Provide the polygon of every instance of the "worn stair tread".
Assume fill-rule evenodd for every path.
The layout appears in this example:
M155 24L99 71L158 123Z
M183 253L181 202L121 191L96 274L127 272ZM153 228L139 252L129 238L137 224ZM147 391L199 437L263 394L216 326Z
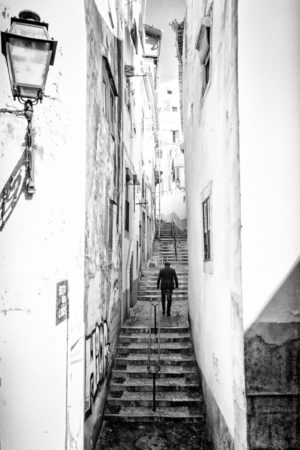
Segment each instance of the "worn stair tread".
M160 348L160 349L181 350L185 351L186 350L192 350L192 345L189 343L173 343L175 342L161 343L160 341L160 345L157 344L159 343L151 343L151 349L158 349L159 346ZM133 350L148 351L148 343L141 343L131 342L133 343L129 343L126 345L118 345L117 350L117 351L122 350L129 350L129 351Z
M160 328L161 334L177 333L178 334L182 333L186 333L190 331L188 326L183 326L179 327L173 326L169 326L167 327L163 326ZM131 333L145 333L149 334L149 327L143 326L144 325L139 326L123 325L121 328L121 332L129 331Z
M173 392L163 391L157 391L156 394L156 400L165 400L174 401L179 400L187 402L191 401L192 402L198 402L202 401L202 397L197 393L193 392L177 391ZM113 401L117 399L127 400L131 401L132 400L152 400L153 396L152 392L143 391L135 392L120 389L117 391L111 391L107 398L108 401Z
M196 370L194 366L188 367L172 365L162 365L160 368L159 376L166 374L168 375L177 374L184 374L186 375L193 374L192 370L193 368L196 374ZM147 365L131 365L127 364L126 368L122 369L123 368L115 368L120 371L123 370L123 373L127 371L130 375L130 373L144 374L148 374L148 370Z
M191 337L190 333L183 332L181 333L172 332L164 333L166 332L161 332L160 335L161 340L163 338L189 338ZM120 339L125 338L129 338L133 339L142 338L149 339L149 333L143 332L134 332L131 334L122 334L120 335Z
M204 416L202 412L197 409L189 408L184 406L182 407L157 407L155 412L151 408L141 407L127 407L123 406L117 413L109 412L109 408L105 412L105 419L111 419L116 418L117 420L126 419L140 420L148 418L152 421L155 421L155 419L170 419L174 420L179 419L189 419L187 420L196 419L203 419Z
M188 375L197 373L196 372L196 368L194 366L190 367L185 367L173 365L174 366L161 366L160 370L159 375L168 374L184 374ZM114 367L113 372L125 373L132 374L132 373L143 374L148 373L147 365L141 365L137 366L135 365L127 365L127 367L123 369L124 368L115 368Z
M150 388L152 392L153 386L153 382L152 378L145 379L125 377L113 377L110 385L110 389L115 390L130 388L139 388L139 387L147 389ZM162 387L171 389L176 388L188 389L196 387L200 391L199 380L189 381L184 378L176 378L169 379L165 378L160 378L156 379L156 387L158 388Z
M165 361L178 362L195 362L195 358L193 354L193 356L182 354L163 354L160 358L161 363ZM125 360L127 362L145 361L146 363L148 360L148 355L146 354L137 355L135 354L128 354L127 356L121 355L117 355L115 359L116 363L117 362L121 360ZM151 356L151 362L155 362L157 361L157 357L155 357Z

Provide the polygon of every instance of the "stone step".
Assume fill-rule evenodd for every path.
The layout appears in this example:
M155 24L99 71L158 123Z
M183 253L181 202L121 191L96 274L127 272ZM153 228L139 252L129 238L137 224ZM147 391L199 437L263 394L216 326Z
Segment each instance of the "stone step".
M147 282L152 281L150 282L157 281L157 280L159 272L159 268L157 268L156 271L150 274L150 273L143 272L140 281L147 280ZM188 281L188 274L178 274L176 268L175 268L177 276L179 283L183 281Z
M104 419L112 421L139 422L150 422L155 423L167 420L193 422L203 421L205 413L197 408L181 407L171 407L165 408L161 407L157 407L155 412L151 408L124 407L117 410L111 409L106 409L104 415Z
M155 285L147 287L148 286L140 286L138 290L138 293L144 294L146 293L149 295L155 294L156 295L161 292L157 292L160 291L160 287L159 290ZM185 289L181 286L177 287L179 288L174 288L173 292L173 296L175 294L187 294L187 289Z
M153 275L147 274L142 275L139 283L142 285L146 284L151 286L152 285L156 286L157 281L160 268L157 268L157 271ZM187 285L189 280L188 277L188 275L179 275L177 274L178 283L183 285Z
M195 365L195 360L194 356L192 356L181 354L160 354L160 366L174 366L187 367ZM143 365L147 365L148 361L148 356L143 354L139 355L135 354L130 354L126 356L119 355L115 357L115 363L117 368L121 366ZM157 365L158 358L152 352L150 360L150 365L152 366Z
M161 344L168 343L176 343L178 346L178 343L183 342L189 342L191 338L191 337L189 333L161 333L160 336L160 340ZM119 337L119 343L129 343L133 342L138 343L148 343L149 339L149 334L143 333L134 333L132 334L121 334Z
M162 235L162 233L160 239L158 236L154 242L154 244L162 244L167 243L174 242L174 239L172 235L166 235L168 234ZM187 242L187 240L186 236L176 236L176 241L183 242Z
M155 282L153 281L152 283L148 282L140 283L139 286L139 292L150 291L157 291L157 282ZM184 283L179 281L179 288L176 289L179 291L183 291L187 293L188 289L188 283Z
M143 277L141 278L139 283L139 287L155 287L157 286L157 282L158 272L156 276L156 277L152 279L147 278ZM178 282L180 283L181 287L186 286L184 287L188 287L188 277L178 277Z
M188 381L194 381L198 380L198 375L195 367L166 366L161 366L159 374L159 379L172 379L180 377L181 378ZM146 365L140 366L135 365L131 366L127 366L127 368L118 368L114 367L112 371L112 379L119 379L124 377L132 379L139 379L143 380L152 379L152 374L148 372L148 369Z
M136 326L122 325L121 328L121 333L125 334L129 334L133 333L134 334L139 333L143 333L148 334L148 338L149 336L149 328L145 326ZM188 326L178 327L170 327L172 326L166 327L162 326L160 329L161 335L164 334L170 334L177 333L175 334L186 333L190 333L189 327ZM152 328L152 333L154 330L154 328Z
M173 251L159 251L154 249L153 253L152 254L152 260L153 258L158 259L164 259L169 258L167 259L175 258L176 256L176 255L173 249ZM177 257L185 258L188 258L188 253L183 250L181 252L180 249L177 253Z
M158 348L161 354L179 353L186 354L192 354L193 349L190 343L160 343L159 348L157 343L151 345L151 352L158 353ZM134 354L147 354L149 347L147 342L143 343L123 343L117 347L117 355Z
M181 392L186 390L191 391L201 392L201 389L198 380L186 380L183 378L175 377L170 379L166 378L161 379L159 376L156 380L156 390L162 392L166 391L170 392L177 391ZM129 391L138 392L142 391L147 392L153 392L153 381L152 377L147 379L143 378L128 379L124 377L119 379L115 377L112 380L110 386L110 391L119 391L120 389Z
M150 296L144 295L139 295L138 298L139 301L151 301L154 299L160 300L161 297L159 293L157 296L153 295L148 295ZM172 299L172 301L188 301L188 295L179 295L177 296L173 294Z
M158 301L156 300L159 299L159 303L160 305L161 294L161 290L156 288L152 290L142 289L138 291L138 295L144 297L149 297L155 299L154 301ZM186 297L188 296L188 291L187 289L185 290L174 289L172 293L172 298L177 297L183 296Z
M152 392L144 392L142 391L138 392L117 390L119 391L111 391L107 398L107 408L118 406L133 407L137 406L151 408L153 404L153 396ZM157 407L180 407L185 406L190 407L194 406L200 409L202 400L198 393L193 392L189 393L183 392L168 392L158 391L156 394L156 403Z

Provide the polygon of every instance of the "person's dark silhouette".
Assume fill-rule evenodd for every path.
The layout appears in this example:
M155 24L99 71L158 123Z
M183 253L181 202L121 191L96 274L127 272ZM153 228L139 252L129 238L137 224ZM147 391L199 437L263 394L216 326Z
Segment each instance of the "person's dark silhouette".
M174 281L175 283L175 287L178 288L178 280L176 272L173 268L170 267L170 263L166 260L164 268L160 270L157 281L157 289L161 288L162 311L165 315L165 298L167 295L167 315L170 316L171 314L172 294L174 287Z

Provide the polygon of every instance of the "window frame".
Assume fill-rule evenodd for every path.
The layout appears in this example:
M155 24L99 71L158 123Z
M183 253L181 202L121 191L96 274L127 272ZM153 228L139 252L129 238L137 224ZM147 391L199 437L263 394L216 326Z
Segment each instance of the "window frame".
M213 188L213 183L211 179L204 188L201 193L201 208L202 222L201 239L202 243L203 263L203 271L208 274L213 274L214 269L214 265L213 261L214 257L213 246ZM207 228L205 222L204 205L209 199L209 207L207 219L207 223L208 227ZM206 252L207 239L209 239L209 253ZM206 228L210 229L209 230L209 235L206 234Z
M203 230L203 260L206 261L211 261L212 257L211 250L211 199L210 194L202 203L202 208Z

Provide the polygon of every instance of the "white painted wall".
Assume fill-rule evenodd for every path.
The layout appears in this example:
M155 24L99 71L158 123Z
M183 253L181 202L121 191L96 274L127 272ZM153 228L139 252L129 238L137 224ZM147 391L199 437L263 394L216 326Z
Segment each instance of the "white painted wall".
M33 124L36 131L36 193L30 201L22 196L8 222L0 234L0 292L1 298L0 321L0 417L0 441L2 450L61 450L67 448L83 449L83 292L85 180L86 48L84 4L55 0L50 3L33 0L1 0L0 5L0 27L4 32L10 25L10 18L26 8L35 11L49 24L49 32L58 42L55 64L50 70L43 103L35 106ZM22 152L27 121L9 114L0 113L0 187L1 191ZM56 283L62 280L69 280L70 320L56 326ZM0 108L23 108L18 102L13 102L10 92L5 59L0 55ZM76 23L76 33L70 33Z
M300 235L300 213L299 209L300 173L300 101L300 52L300 4L298 0L246 0L239 3L239 99L240 121L241 163L242 224L242 257L243 279L244 319L245 331L249 328L266 307L273 296L299 261ZM299 303L295 305L295 294L286 298L286 303L264 317L264 321L279 321L286 322L295 321L299 312Z
M189 0L187 4L184 50L184 90L183 95L184 113L185 157L189 254L189 311L197 360L203 374L209 395L207 395L209 418L216 448L221 448L224 428L227 428L236 448L245 448L246 436L246 422L244 388L243 347L241 298L239 172L238 161L238 126L236 60L236 51L237 41L236 28L235 1L225 2L214 2L212 34L211 79L203 100L201 95L202 81L201 64L195 44L203 17L208 13L211 2ZM204 262L202 204L210 187L211 186L212 261Z

